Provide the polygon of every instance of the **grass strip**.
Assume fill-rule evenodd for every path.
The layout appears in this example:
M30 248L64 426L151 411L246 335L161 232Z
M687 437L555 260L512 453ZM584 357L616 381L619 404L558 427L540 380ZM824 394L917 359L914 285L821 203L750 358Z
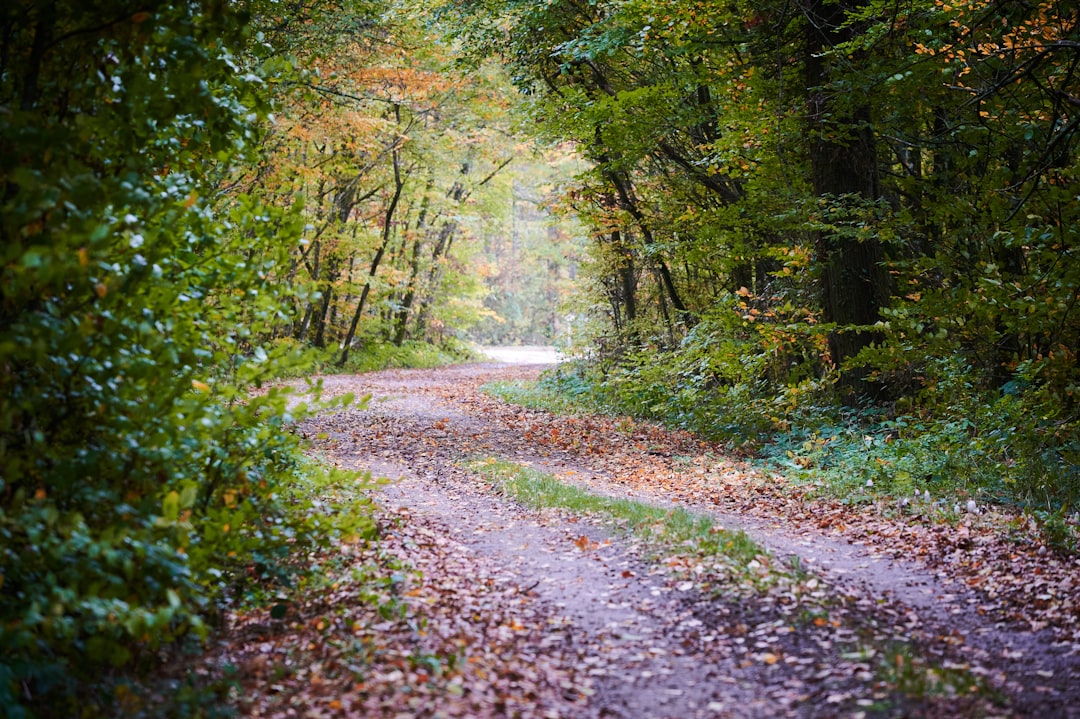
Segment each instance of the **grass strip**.
M725 558L736 568L754 570L767 563L768 552L743 532L728 530L717 526L710 517L690 512L680 507L666 508L626 498L610 497L593 493L575 485L561 481L553 476L512 462L489 458L472 462L468 468L488 479L507 495L533 509L562 509L573 513L600 515L655 547L667 550L677 549L700 558Z
M494 484L497 490L531 508L563 510L573 514L599 516L640 539L649 552L683 578L693 579L699 589L729 601L755 593L770 594L779 600L773 605L804 633L819 632L825 640L835 640L830 628L844 625L845 600L826 591L819 579L803 570L797 562L790 568L775 560L746 534L717 527L710 517L675 508L661 507L630 499L602 496L521 464L490 458L473 460L467 468ZM990 683L964 666L937 661L912 643L893 638L887 628L855 623L847 640L837 642L837 674L861 672L866 684L843 698L854 717L868 710L892 717L909 709L920 710L931 706L960 708L974 716L991 706L1002 706L1002 698ZM834 611L839 621L829 621Z
M590 405L585 397L572 397L557 391L541 391L537 381L516 380L512 381L499 380L487 383L481 386L480 390L488 395L508 403L532 410L546 411L561 416L574 416L594 412L602 412L601 408Z

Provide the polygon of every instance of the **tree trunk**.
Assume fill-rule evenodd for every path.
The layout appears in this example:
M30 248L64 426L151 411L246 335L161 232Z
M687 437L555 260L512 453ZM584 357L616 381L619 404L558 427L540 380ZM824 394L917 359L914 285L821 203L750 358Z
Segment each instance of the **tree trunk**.
M842 203L845 195L873 201L879 198L877 153L869 106L853 105L831 85L832 70L823 54L836 44L850 39L857 30L844 23L846 12L857 7L857 2L846 0L834 4L825 0L813 0L805 7L809 22L806 64L808 98L806 118L813 192L826 202ZM827 340L832 359L838 367L876 340L877 332L853 329L852 325L869 326L880 320L880 310L888 298L889 277L883 265L884 251L879 241L873 238L861 241L847 237L838 237L823 231L815 239L816 262L822 268L821 295L824 320L837 326ZM864 370L841 370L841 384L859 394L870 392Z
M646 246L654 246L656 243L645 217L638 206L632 187L628 179L616 172L608 171L606 175L617 193L619 205L633 217L641 232ZM665 261L658 256L655 260L657 270L663 288L682 321L688 326L693 325L693 319L677 290Z
M322 348L326 346L325 335L325 329L333 295L333 290L328 286L326 287L320 311L316 323L316 331L313 343L314 347Z
M441 260L448 255L458 228L457 220L447 220L440 229L437 241L432 253L432 262L424 288L424 293L421 299L417 315L415 332L417 337L421 337L426 334L431 310L440 286L442 273Z
M611 233L611 240L623 260L618 267L620 296L621 304L628 334L632 336L635 332L634 325L637 313L636 297L637 283L635 265L632 252L623 246L621 233L617 230Z
M394 173L394 191L384 214L383 231L380 245L374 257L355 312L342 345L342 352L337 362L337 367L343 367L347 362L351 346L371 288L371 284L393 235L393 219L403 191L408 175L402 175L400 164L400 156L396 148L392 153L392 157Z
M434 187L434 175L429 178L418 215L414 239L411 249L409 261L409 277L407 283L406 290L394 319L395 329L393 343L400 348L408 335L408 321L411 310L416 298L420 276L420 256L423 239L427 232L428 226L427 216L430 204L429 196Z
M305 310L303 318L296 334L296 340L299 342L304 342L310 329L311 323L314 317L316 304L313 302L309 302ZM312 262L308 266L312 281L318 281L320 272L321 252L321 241L315 240L312 244L311 250L313 254Z

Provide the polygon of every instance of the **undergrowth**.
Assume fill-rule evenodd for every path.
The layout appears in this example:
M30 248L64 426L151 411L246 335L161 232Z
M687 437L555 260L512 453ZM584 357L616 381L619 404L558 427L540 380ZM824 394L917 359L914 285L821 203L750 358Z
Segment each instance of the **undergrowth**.
M373 502L365 491L375 485L368 474L358 482L355 473L340 471L300 454L294 458L289 480L279 487L279 503L273 508L257 507L238 497L228 518L209 517L210 524L220 521L220 529L205 529L204 542L215 546L212 555L190 548L190 567L196 577L203 573L216 580L211 603L204 607L204 632L190 632L161 647L155 657L133 665L105 668L82 667L78 676L52 676L39 669L32 675L37 683L57 682L63 691L27 698L25 707L7 706L10 717L71 717L77 699L80 716L126 716L159 719L213 718L235 716L233 701L239 686L232 666L210 666L201 661L207 635L220 642L228 639L230 633L224 621L226 611L282 606L326 584L322 555L338 543L375 539ZM266 513L260 518L240 519L245 510Z
M274 376L279 379L285 379L310 376L312 372L319 374L355 374L390 369L419 369L432 368L478 360L477 354L466 344L451 338L438 345L423 341L407 340L400 346L387 342L371 340L364 342L350 353L348 360L343 367L336 364L341 353L339 348L308 349L313 368L306 367L284 370ZM300 346L294 340L278 340L278 344Z
M1080 518L1075 511L1080 495L1080 437L1071 437L1066 429L1031 420L1029 409L1015 396L1004 392L993 401L980 400L960 376L937 383L933 409L898 402L891 406L843 407L821 381L806 380L795 386L754 387L752 382L713 387L700 376L671 367L654 357L649 362L617 367L581 361L563 363L533 383L492 383L484 390L508 402L561 414L587 412L630 415L696 433L786 474L790 479L854 505L919 496L945 507L992 504L1018 509L1036 519L1049 546L1063 553L1077 552Z

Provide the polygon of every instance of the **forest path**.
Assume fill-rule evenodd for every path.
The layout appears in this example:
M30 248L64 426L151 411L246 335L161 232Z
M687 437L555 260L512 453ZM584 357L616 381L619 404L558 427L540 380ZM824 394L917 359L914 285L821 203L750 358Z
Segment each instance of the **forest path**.
M435 716L687 717L1010 716L1080 717L1080 657L1077 652L1075 589L1080 568L1075 559L1053 558L1021 536L1005 537L986 517L973 516L952 526L926 525L904 505L893 514L808 498L779 478L767 476L686 434L604 417L557 417L504 404L478 391L486 381L535 378L540 367L484 364L323 378L325 393L371 395L369 406L322 415L302 425L323 456L341 466L392 478L380 501L397 521L386 526L384 545L424 571L411 591L428 626L412 642L434 635L453 641L467 658L465 667L445 674L458 684L447 694L429 682L423 691L402 688L417 683L415 662L330 692L330 715ZM646 557L646 547L600 523L558 512L529 511L493 491L468 465L489 456L527 465L600 494L626 496L656 504L679 504L715 517L722 526L743 529L770 552L811 570L803 584L837 599L825 622L798 615L804 608L776 596L702 591L704 587ZM931 686L938 680L959 684L979 677L998 694L995 699ZM909 639L908 665L885 650Z

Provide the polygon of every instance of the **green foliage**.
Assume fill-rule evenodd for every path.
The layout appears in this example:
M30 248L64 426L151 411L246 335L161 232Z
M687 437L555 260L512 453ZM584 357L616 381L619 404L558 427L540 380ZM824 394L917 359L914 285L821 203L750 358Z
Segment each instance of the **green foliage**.
M563 415L572 415L588 411L592 406L585 400L582 393L574 393L574 386L582 387L581 383L575 383L572 375L557 372L545 374L539 382L499 381L485 384L481 389L486 393L509 403L530 409L541 410Z
M350 358L349 363L343 368L333 368L334 371L355 372L367 372L390 368L430 368L478 360L478 356L468 345L448 337L441 345L415 340L406 340L400 347L390 343L381 343L371 342L365 343L362 349Z
M1023 395L1000 391L995 398L973 392L970 374L953 363L940 369L941 383L932 394L941 403L916 415L867 406L860 408L841 407L828 384L810 379L778 389L766 382L755 382L755 373L725 385L707 382L715 370L685 364L691 353L672 352L635 363L623 360L615 366L573 360L545 373L534 385L492 384L486 390L502 399L528 407L566 414L592 410L648 418L750 451L793 477L852 503L870 502L883 497L908 498L926 493L943 508L972 499L1019 506L1048 521L1046 532L1059 535L1058 546L1069 546L1069 518L1062 508L1074 507L1080 498L1075 441L1050 420L1030 424L1030 411Z
M367 529L362 513L332 518L297 487L299 443L289 427L307 411L278 389L254 396L248 391L285 366L303 367L304 356L290 348L263 346L295 293L284 281L287 252L303 224L292 207L276 208L229 188L240 164L253 161L267 79L251 55L241 67L249 9L194 3L140 5L118 2L23 2L0 15L7 46L0 78L0 174L2 195L0 301L0 704L17 716L111 715L113 696L95 689L106 675L153 667L166 645L205 635L224 602L245 577L272 576L284 582L288 562L301 548Z
M400 347L390 342L368 339L352 354L343 368L336 363L340 353L337 349L308 349L304 355L310 360L302 365L282 365L276 368L273 377L281 379L306 377L314 375L344 373L359 373L391 368L431 368L480 360L469 344L448 336L439 344L415 340L405 340ZM303 346L290 338L275 340L274 345L299 348Z
M593 400L614 411L653 418L812 468L844 495L863 498L866 483L896 493L925 489L1013 503L1053 514L1078 500L1080 414L1078 214L1080 128L1075 113L1077 19L1056 3L916 2L900 7L882 0L712 5L686 0L657 4L636 0L525 2L518 0L468 0L440 3L438 12L453 19L476 57L499 56L511 69L533 131L552 142L572 142L588 164L565 190L562 206L577 216L592 237L581 271L585 296L575 302L590 366L564 370L552 382L577 395L583 382Z
M400 347L391 342L368 339L349 355L349 362L342 368L337 362L340 352L337 348L321 350L313 348L304 350L309 362L301 365L283 365L274 368L273 379L303 378L320 375L353 374L393 368L439 367L477 361L478 357L469 345L453 337L447 337L440 343L415 340L405 340ZM272 343L281 347L303 349L303 345L292 338L281 338Z

